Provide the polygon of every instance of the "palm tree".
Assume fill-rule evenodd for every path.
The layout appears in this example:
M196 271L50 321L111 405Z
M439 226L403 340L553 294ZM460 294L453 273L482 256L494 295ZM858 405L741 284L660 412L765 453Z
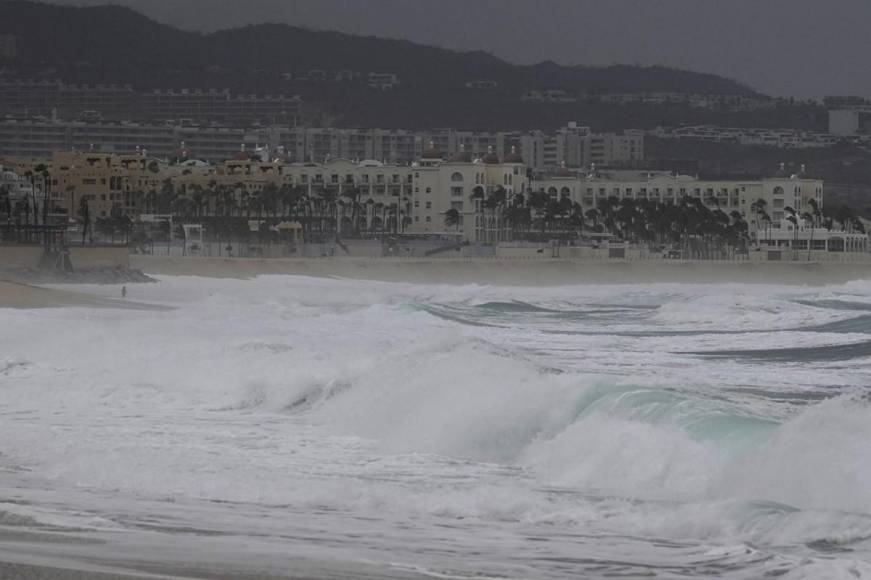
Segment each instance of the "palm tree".
M540 189L539 191L533 192L528 196L528 204L531 210L534 210L541 229L541 237L544 238L548 223L547 214L547 210L548 206L551 201L550 195Z
M459 231L460 219L460 215L459 211L455 208L451 208L445 212L444 223L445 227L452 227L456 226L457 231Z
M11 218L12 210L8 186L4 185L0 185L0 211L6 215L7 223Z
M50 174L46 165L41 163L34 168L36 173L40 175L42 179L43 197L43 224L47 224L48 218L49 194L51 186Z
M811 212L806 212L801 216L806 222L810 220L811 226L811 234L808 246L808 262L810 260L815 230L818 226L821 215L821 210L816 199L810 199L808 203L811 208Z
M793 259L797 261L797 251L796 247L798 234L798 219L796 211L790 206L785 206L784 211L790 214L786 218L793 226L793 238L791 246L793 251Z
M161 189L157 197L157 208L159 213L171 213L173 204L177 196L177 194L173 182L169 179L165 179L162 183Z
M82 196L80 203L80 214L82 217L83 222L82 237L82 245L84 245L88 233L90 233L91 220L88 200L86 196Z
M66 188L66 192L70 195L70 199L69 212L67 218L68 222L75 214L75 199L76 185L68 185Z
M757 201L751 204L751 211L755 212L756 218L754 221L756 232L757 244L758 242L758 233L763 220L770 224L770 218L766 212L767 203L765 199L759 198ZM767 230L766 235L767 237Z

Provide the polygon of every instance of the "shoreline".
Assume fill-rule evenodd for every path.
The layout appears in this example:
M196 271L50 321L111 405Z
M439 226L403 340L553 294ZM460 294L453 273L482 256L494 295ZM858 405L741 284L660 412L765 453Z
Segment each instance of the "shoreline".
M133 310L172 310L168 307L105 297L70 290L44 287L10 280L0 279L0 308L24 309L78 307L120 309Z
M259 559L250 559L244 552L230 548L230 552L219 556L220 547L178 537L187 547L181 552L151 542L137 534L86 534L81 536L64 532L34 530L0 526L0 578L22 580L300 580L315 578L337 580L421 580L430 576L408 567L399 567L388 562L382 563L290 555L274 555Z
M334 277L389 282L534 286L588 284L679 283L747 283L821 286L871 278L871 262L770 262L641 260L637 261L566 259L542 259L463 258L458 259L408 258L350 258L346 257L269 259L245 258L211 258L131 255L131 266L149 275L191 276L248 279L261 275L297 275L317 277Z

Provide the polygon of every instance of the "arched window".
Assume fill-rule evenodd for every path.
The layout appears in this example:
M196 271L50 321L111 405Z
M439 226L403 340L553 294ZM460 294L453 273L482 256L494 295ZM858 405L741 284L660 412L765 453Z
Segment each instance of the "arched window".
M548 190L548 194L551 196L556 196L557 194L557 189L554 187L550 187Z
M560 192L561 197L569 197L570 195L570 191L568 187L563 187Z
M773 193L775 195L782 195L784 194L784 190L782 187L778 186L774 188Z
M454 172L451 177L451 181L455 182L459 182L463 181L463 175L459 172Z

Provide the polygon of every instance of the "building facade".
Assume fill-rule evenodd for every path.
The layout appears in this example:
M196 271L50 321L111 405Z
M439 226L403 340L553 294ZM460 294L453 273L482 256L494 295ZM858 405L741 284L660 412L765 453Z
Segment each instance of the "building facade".
M685 197L700 199L711 209L719 209L728 214L736 210L750 227L751 232L768 228L772 224L776 228L784 227L791 207L798 215L810 211L812 199L820 209L823 205L823 181L795 175L754 180L701 180L690 176L656 172L612 171L593 171L582 175L563 170L562 175L536 181L532 184L534 189L545 192L555 198L567 197L580 204L585 211L597 208L601 202L610 198L641 200L678 204ZM763 221L763 210L771 221Z
M539 173L555 170L564 164L570 167L585 167L592 163L605 166L636 162L644 158L643 134L634 132L622 134L594 134L587 128L572 124L552 134L541 132L480 132L445 129L422 131L374 129L306 128L280 124L241 126L230 124L208 124L165 122L64 121L49 117L0 119L0 155L49 157L55 151L88 150L122 154L144 149L154 155L170 158L180 147L190 151L191 156L210 162L218 162L232 158L243 146L247 149L266 146L275 151L282 147L288 159L298 162L322 163L338 158L357 160L372 159L391 164L410 164L421 158L425 149L437 149L449 157L466 154L481 158L491 151L501 158L519 153L527 166Z

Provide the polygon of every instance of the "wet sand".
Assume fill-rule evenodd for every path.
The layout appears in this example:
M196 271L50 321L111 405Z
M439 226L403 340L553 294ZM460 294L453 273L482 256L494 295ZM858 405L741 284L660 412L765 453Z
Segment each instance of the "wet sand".
M813 285L839 284L854 280L871 278L871 262L736 262L647 260L634 262L545 259L427 259L323 258L301 259L187 258L158 256L131 256L131 266L152 275L187 275L208 277L251 278L259 275L282 274L374 280L390 282L511 285L528 286L584 284L677 283L747 283Z
M189 552L187 561L178 561L177 556L166 557L144 545L137 549L136 540L116 546L100 542L94 543L60 535L5 529L0 529L0 578L5 580L282 580L322 579L327 580L419 580L430 576L410 570L366 563L336 561L289 557L283 561L261 562L245 561L244 549L239 550L237 562L227 563L227 554L209 563L210 549ZM121 560L120 553L138 552L136 560Z
M432 576L406 574L396 575L380 568L369 570L349 565L337 565L331 568L324 565L313 565L294 570L289 570L287 574L259 574L255 572L246 573L238 570L223 572L192 568L177 568L175 572L145 571L116 572L102 571L100 566L87 567L83 569L36 565L0 561L0 577L4 580L310 580L371 580L382 579L407 580L427 578Z
M164 309L164 307L124 300L107 298L74 291L48 288L16 282L0 280L0 308L11 308L22 309L45 308L74 307L136 309Z

